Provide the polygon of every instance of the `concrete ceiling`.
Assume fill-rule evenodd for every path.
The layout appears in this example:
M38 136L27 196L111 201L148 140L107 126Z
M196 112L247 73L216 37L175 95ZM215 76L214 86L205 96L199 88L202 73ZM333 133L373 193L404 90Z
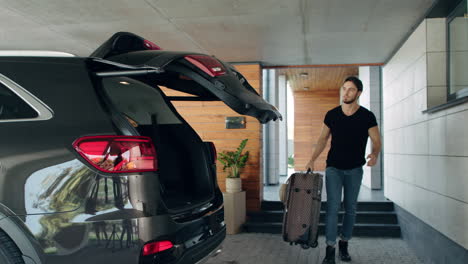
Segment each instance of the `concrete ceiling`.
M26 50L35 49L63 51L82 56L87 56L114 33L120 31L130 31L152 41L167 50L183 50L212 54L226 61L235 62L245 62L258 61L268 65L341 64L370 63L383 63L406 35L431 6L435 0L251 0L39 0L0 0L0 49L6 50L17 49Z

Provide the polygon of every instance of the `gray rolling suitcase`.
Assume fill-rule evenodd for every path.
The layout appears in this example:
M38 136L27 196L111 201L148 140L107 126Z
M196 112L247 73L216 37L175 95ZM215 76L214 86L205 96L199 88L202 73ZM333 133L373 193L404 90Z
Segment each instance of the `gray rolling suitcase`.
M284 241L300 245L305 249L311 247L315 248L318 244L317 240L320 214L321 200L321 194L323 183L323 177L321 174L308 171L304 173L295 173L290 176L287 183L285 202L285 210L283 220L283 237Z

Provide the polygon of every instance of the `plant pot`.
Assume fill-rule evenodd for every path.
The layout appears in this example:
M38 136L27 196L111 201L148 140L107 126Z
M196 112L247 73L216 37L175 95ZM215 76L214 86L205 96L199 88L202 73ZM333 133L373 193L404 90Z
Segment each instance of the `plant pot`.
M242 186L241 182L241 178L226 178L226 192L229 193L236 193L241 191L241 186Z

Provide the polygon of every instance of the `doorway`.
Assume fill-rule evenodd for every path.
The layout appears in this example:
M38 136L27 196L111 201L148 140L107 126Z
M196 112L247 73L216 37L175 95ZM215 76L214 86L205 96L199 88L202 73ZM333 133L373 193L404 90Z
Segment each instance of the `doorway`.
M357 66L321 67L291 67L268 69L264 69L264 94L269 102L277 106L285 120L264 126L264 172L264 181L263 200L270 201L279 201L278 191L280 184L285 182L290 174L296 171L303 171L312 154L316 141L319 137L326 112L340 104L340 88L344 79L349 76L360 76L364 84L369 77L371 67L367 66L361 67ZM383 193L371 192L372 186L363 181L362 196L359 200L378 199L383 198ZM316 171L323 173L326 167L326 156L330 146L330 141L323 152L319 157L315 165ZM363 94L360 104L370 110L370 96ZM369 183L371 171L369 167L367 174ZM367 81L368 88L371 82Z

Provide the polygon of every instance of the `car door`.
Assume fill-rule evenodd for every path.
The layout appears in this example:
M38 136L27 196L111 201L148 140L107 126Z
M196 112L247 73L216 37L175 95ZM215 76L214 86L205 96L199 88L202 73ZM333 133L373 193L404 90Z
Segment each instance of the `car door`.
M222 101L233 110L240 114L256 117L262 124L283 118L277 109L262 98L241 74L232 66L212 56L190 52L163 51L156 45L134 34L125 32L118 32L91 54L91 57L131 67L135 70L141 69L152 70L156 74L140 74L134 78L151 85L157 84L193 95L184 97L169 97L170 100L210 101L217 100Z

